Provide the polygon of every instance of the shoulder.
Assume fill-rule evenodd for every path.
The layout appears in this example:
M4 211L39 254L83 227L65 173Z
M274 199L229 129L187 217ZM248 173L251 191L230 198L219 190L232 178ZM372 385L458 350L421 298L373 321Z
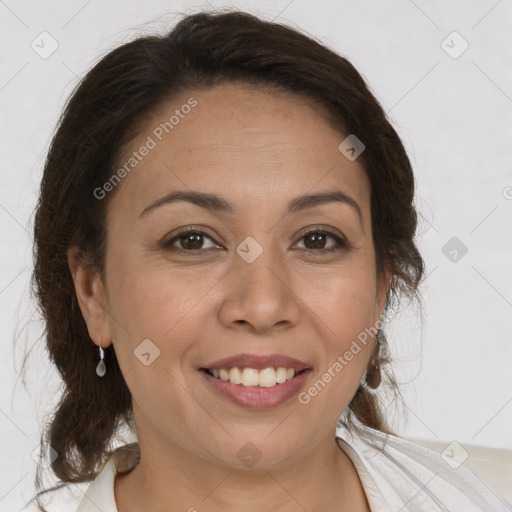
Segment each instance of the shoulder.
M137 442L133 442L119 447L110 455L103 468L94 481L90 484L77 509L76 512L96 512L100 510L103 512L117 512L114 491L114 482L116 473L123 473L131 471L140 461L140 449Z
M137 442L129 442L116 448L107 459L101 470L92 482L68 484L54 491L48 496L41 498L41 505L50 512L118 512L115 500L114 487L115 474L130 472L140 462L140 448ZM19 512L40 512L41 508L37 504L34 497L28 505Z
M339 425L335 433L340 446L352 460L360 473L364 471L392 510L423 512L445 511L482 512L494 511L499 512L512 511L511 507L482 479L463 465L453 467L437 452L412 442L358 424L354 433Z

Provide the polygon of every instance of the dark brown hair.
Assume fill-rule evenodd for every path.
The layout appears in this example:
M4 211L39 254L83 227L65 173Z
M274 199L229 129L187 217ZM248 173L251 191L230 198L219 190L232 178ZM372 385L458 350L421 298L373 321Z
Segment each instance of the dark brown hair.
M46 159L34 224L34 267L32 289L44 319L47 349L63 380L64 393L41 437L42 444L49 444L59 455L50 465L57 478L66 483L86 482L95 478L111 452L112 442L120 426L132 426L131 396L118 365L113 345L104 350L108 372L102 380L96 376L97 348L90 338L78 304L67 258L67 248L77 246L86 262L104 276L105 238L105 213L111 194L99 201L92 192L110 178L130 137L149 113L181 93L230 82L286 91L308 99L326 112L330 122L342 133L356 135L367 147L359 157L371 183L371 218L378 274L382 275L387 264L393 276L385 311L402 296L416 297L423 270L423 261L415 244L417 217L413 204L414 180L412 168L403 145L383 110L361 76L349 61L313 39L285 25L265 21L243 12L202 13L185 16L170 32L162 36L140 37L111 51L91 69L74 90L64 109ZM361 385L351 403L345 420L350 426L352 416L369 427L387 431L385 420L379 406L379 394ZM385 334L381 331L379 336L383 349L382 363L387 362ZM389 371L385 383L389 389L398 389Z

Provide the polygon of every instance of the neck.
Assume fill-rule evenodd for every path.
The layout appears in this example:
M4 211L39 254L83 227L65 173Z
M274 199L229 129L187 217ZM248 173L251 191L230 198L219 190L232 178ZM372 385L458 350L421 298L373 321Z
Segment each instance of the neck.
M349 510L356 512L370 510L358 475L350 459L338 446L333 434L328 436L312 451L291 463L283 464L271 469L257 469L257 465L241 469L228 466L192 454L177 444L159 439L155 442L147 442L147 438L139 435L141 461L131 473L116 476L114 489L118 512L134 512L146 510L161 511L217 512L274 510L279 512Z

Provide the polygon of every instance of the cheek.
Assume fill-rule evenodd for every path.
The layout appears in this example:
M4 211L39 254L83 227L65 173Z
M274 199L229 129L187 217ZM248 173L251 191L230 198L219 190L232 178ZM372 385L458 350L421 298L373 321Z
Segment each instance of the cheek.
M115 260L113 257L109 285L113 299L111 304L112 310L111 326L121 368L127 372L141 370L138 354L149 352L155 366L171 370L175 373L190 350L204 337L202 333L209 315L214 311L213 296L210 291L222 277L210 271L206 278L198 278L198 272L184 271L164 266L144 263L143 259L131 262L128 258Z
M318 319L317 331L321 332L324 344L317 377L328 383L330 389L324 396L327 402L329 397L336 402L350 399L357 388L374 346L372 338L374 334L376 289L376 281L371 270L362 265L354 265L315 283L317 286L313 287L308 295L308 305L313 312L311 319Z
M309 305L315 314L310 318L318 318L316 329L322 333L323 346L320 352L319 366L312 377L310 384L298 397L299 403L310 411L303 421L313 423L315 418L323 417L329 425L335 424L339 416L349 404L357 390L374 346L372 341L375 301L375 283L370 274L365 273L366 278L354 272L349 274L341 273L324 282L320 293L309 293Z
M195 340L201 340L201 331L207 324L212 326L212 316L222 305L224 292L229 294L236 276L234 272L225 273L225 269L209 267L208 271L188 268L174 268L169 264L143 262L145 258L118 253L110 257L109 286L113 300L112 304L114 339L118 339L133 352L144 339L149 339L162 351L174 354L173 360ZM368 258L351 257L344 264L330 269L312 266L289 274L289 288L294 291L286 300L295 300L303 311L301 323L313 323L316 331L321 334L328 352L344 352L354 339L374 322L375 294L376 281L373 276L374 270L367 262Z
M206 291L201 292L197 285L181 287L182 283L162 280L162 273L154 273L140 265L131 267L120 263L112 274L111 285L115 299L111 324L116 355L122 372L134 400L145 415L151 415L156 403L163 418L170 418L186 409L182 389L184 378L182 371L182 361L196 340L200 338L199 330L203 324L199 322L192 322L198 300Z
M375 321L376 301L376 281L373 268L362 261L358 261L354 258L351 265L346 265L322 276L318 275L309 281L304 283L303 296L308 298L308 304L316 315L317 315L325 322L325 326L331 334L330 338L334 338L334 344L338 346L349 339L357 335Z

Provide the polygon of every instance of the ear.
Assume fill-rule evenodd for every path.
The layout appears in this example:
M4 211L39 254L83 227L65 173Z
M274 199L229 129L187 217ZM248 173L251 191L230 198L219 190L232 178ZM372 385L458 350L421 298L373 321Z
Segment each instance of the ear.
M84 260L77 247L72 247L67 250L68 263L73 280L77 299L84 319L87 325L89 335L95 344L104 348L108 346L112 343L112 339L108 317L107 301L102 280L98 270L86 266Z
M380 276L377 283L376 306L375 307L375 322L381 319L384 308L386 304L387 295L391 287L393 276L392 268L391 267L391 263L388 261L385 265L385 269L383 275Z

